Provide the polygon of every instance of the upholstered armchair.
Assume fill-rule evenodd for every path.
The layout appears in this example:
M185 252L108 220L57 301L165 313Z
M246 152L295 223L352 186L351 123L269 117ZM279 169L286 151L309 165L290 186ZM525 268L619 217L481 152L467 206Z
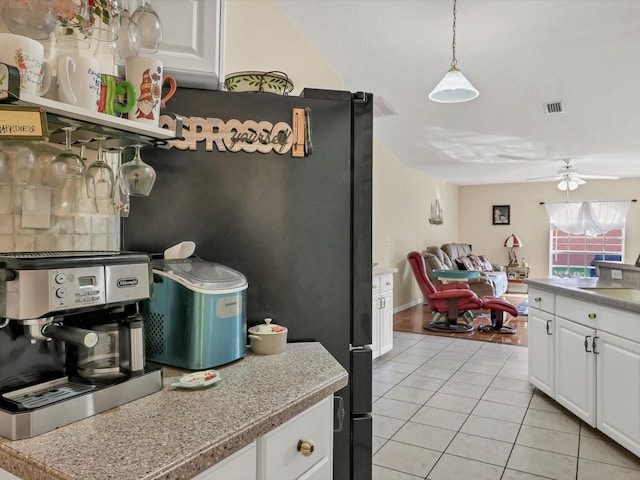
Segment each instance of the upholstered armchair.
M518 316L517 308L512 304L501 298L490 295L480 297L471 290L468 283L460 283L444 284L437 287L432 283L427 274L425 258L423 254L413 251L408 254L407 258L425 300L428 304L432 311L432 320L422 325L425 329L437 331L448 331L455 333L472 331L473 326L469 324L473 321L473 314L470 310L489 310L491 323L487 325L481 325L477 328L482 332L514 333L515 329L504 325L505 315ZM458 323L459 316L465 318L468 322Z
M415 251L408 254L407 258L425 300L429 305L432 311L432 320L424 324L424 328L431 330L461 332L467 332L473 329L473 326L466 323L458 323L458 317L466 315L471 321L474 316L467 311L481 309L483 305L481 299L471 290L467 284L457 283L446 285L442 285L438 288L432 283L426 274L425 261L423 255ZM440 319L444 314L445 320Z

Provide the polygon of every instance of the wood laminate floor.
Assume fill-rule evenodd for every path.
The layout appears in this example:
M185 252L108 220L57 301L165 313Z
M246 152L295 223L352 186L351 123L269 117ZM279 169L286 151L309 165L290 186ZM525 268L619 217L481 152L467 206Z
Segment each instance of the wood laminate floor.
M436 332L425 329L422 325L431 320L431 313L428 307L422 305L418 305L398 312L394 314L394 331L401 332L419 333L429 335L445 336L489 342L526 346L528 345L527 325L527 316L509 317L504 324L516 329L515 334L509 334L490 332L482 332L474 328L471 332L467 333ZM502 297L516 306L526 298L526 294L507 294ZM490 323L490 318L487 311L487 316L481 316L474 319L474 327L484 324Z

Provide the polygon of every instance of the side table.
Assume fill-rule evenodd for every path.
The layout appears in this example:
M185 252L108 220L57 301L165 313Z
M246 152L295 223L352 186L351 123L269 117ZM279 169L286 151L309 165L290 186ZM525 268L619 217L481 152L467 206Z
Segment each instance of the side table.
M516 267L506 266L505 269L507 274L508 282L508 286L507 293L528 293L528 284L523 283L523 279L528 279L530 271L530 267Z

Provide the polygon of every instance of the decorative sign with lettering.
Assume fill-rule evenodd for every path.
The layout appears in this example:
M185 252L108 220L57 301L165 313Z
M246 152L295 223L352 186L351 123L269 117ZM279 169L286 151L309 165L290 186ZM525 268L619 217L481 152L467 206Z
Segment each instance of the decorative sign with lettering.
M40 107L5 105L0 105L0 139L48 140L48 129L46 115L44 108Z
M291 150L293 142L291 126L284 122L273 123L266 121L255 122L251 120L243 121L232 119L226 122L218 118L183 117L183 127L182 131L184 140L173 140L169 142L170 146L183 150L197 150L199 142L204 142L206 151L213 151L213 145L219 151L237 152L239 151L264 153L273 152L283 155ZM175 129L175 119L163 114L160 118L160 127L164 128Z

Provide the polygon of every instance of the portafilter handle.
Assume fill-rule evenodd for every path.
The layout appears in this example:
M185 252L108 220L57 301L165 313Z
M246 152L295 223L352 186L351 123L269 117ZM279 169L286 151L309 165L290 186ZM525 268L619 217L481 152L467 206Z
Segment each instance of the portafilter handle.
M74 344L83 347L91 348L97 345L99 338L97 333L91 330L65 326L52 323L42 327L42 334L46 337L53 338Z

